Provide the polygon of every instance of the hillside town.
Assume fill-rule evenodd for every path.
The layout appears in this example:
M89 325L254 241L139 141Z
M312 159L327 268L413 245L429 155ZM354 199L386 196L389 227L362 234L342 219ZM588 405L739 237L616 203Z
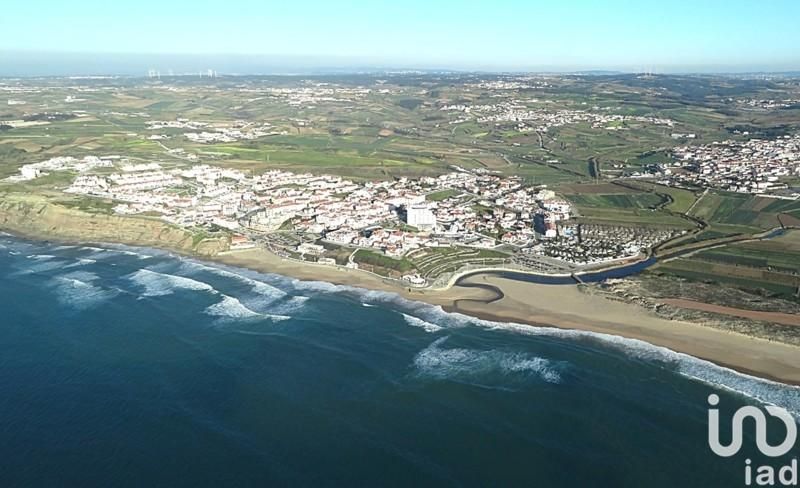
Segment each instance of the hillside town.
M268 123L262 123L258 124L239 120L229 124L212 124L181 118L167 121L153 120L147 122L147 130L164 132L169 129L176 129L189 130L182 135L192 142L206 144L232 142L243 140L252 140L271 135L277 135L286 133L277 130ZM170 135L166 133L150 135L149 140L157 140L170 139Z
M676 163L670 165L665 164L653 169L670 185L686 187L715 188L734 192L754 194L784 194L788 188L783 180L787 177L800 176L800 135L786 135L771 140L757 139L750 139L746 141L736 141L730 140L703 145L675 147L672 151ZM797 194L787 196L797 198Z
M573 211L571 204L546 187L527 186L521 178L501 176L484 169L469 170L458 167L444 175L416 179L400 178L389 181L356 182L339 176L272 170L252 176L240 170L206 165L170 168L161 163L132 163L117 156L103 157L89 156L82 159L58 158L23 166L14 181L35 179L55 171L72 171L78 174L64 192L114 201L113 212L124 215L147 214L185 228L225 229L235 236L232 242L234 248L254 247L257 242L285 242L279 248L291 254L316 256L322 254L323 245L372 250L391 258L399 258L419 249L459 247L502 251L509 256L519 253L555 258L571 265L583 265L639 255L652 245L673 235L640 234L598 227L577 226L571 222ZM302 236L300 240L284 240L285 235Z
M551 128L572 124L587 123L594 129L617 130L624 129L626 124L643 124L662 125L668 127L673 127L674 123L671 119L649 116L640 116L603 113L604 109L597 107L592 107L593 111L579 110L554 110L547 108L528 108L527 103L540 103L537 98L529 101L517 100L507 101L490 104L444 104L439 107L440 111L464 114L448 123L455 124L473 121L483 124L492 124L496 125L511 124L520 132L536 131L541 132L546 132Z

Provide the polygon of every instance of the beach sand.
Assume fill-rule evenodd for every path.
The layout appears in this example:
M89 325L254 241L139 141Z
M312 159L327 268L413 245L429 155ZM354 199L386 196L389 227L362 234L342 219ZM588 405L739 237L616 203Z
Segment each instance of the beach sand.
M488 274L470 276L465 283L483 287L455 286L442 290L403 288L397 283L363 271L291 261L259 248L216 254L224 246L219 240L203 241L194 247L191 235L155 220L127 218L90 214L50 203L43 199L28 195L15 195L0 203L0 229L31 238L71 243L112 242L137 246L151 246L193 257L269 273L276 273L304 280L321 281L395 293L407 298L441 306L445 309L492 320L584 330L638 339L697 357L750 374L793 384L800 384L800 347L758 339L697 324L663 319L636 305L623 303L585 294L572 285L543 285L504 279Z
M700 358L746 373L791 384L800 385L800 348L712 328L698 324L661 318L641 307L583 293L574 285L544 285L506 279L490 274L472 275L462 282L469 286L455 286L445 290L422 290L400 287L369 273L320 265L298 263L283 259L260 248L217 255L213 260L227 264L265 272L282 274L300 279L322 281L396 293L410 299L441 306L446 309L490 320L575 329L615 335L641 340Z

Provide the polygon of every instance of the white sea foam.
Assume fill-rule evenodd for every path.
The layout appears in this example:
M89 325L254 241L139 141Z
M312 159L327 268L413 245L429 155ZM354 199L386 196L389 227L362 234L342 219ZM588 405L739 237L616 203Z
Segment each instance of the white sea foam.
M35 264L26 265L19 270L13 275L20 275L40 273L45 273L57 269L63 268L67 263L66 261L50 258L48 259L31 259Z
M142 260L151 258L151 255L129 249L125 246L108 244L108 247L82 246L80 249L87 251L93 251L88 257L92 259L100 259L111 258L123 255L130 256L134 256Z
M149 259L153 257L153 256L139 252L132 251L125 249L116 248L108 249L108 252L115 253L121 255L134 256L141 260Z
M335 284L326 282L316 281L306 281L294 279L291 282L292 287L296 290L326 293L334 293L351 290L355 290L355 288Z
M92 282L96 281L100 279L97 274L82 270L75 270L59 276L65 278L83 281L84 282Z
M186 272L191 273L198 271L204 271L249 285L255 296L245 296L237 299L245 307L253 312L277 322L289 320L294 313L303 308L309 297L303 296L292 296L287 292L275 286L260 279L253 278L247 275L248 271L244 270L238 272L230 271L221 267L213 266L194 261L186 261L183 266Z
M252 278L246 275L244 270L241 272L230 271L221 267L208 265L196 261L188 260L181 265L190 273L199 270L209 272L215 275L235 280L250 286L253 292L271 301L286 297L288 293L275 286L260 280Z
M800 419L800 387L788 385L748 375L683 353L635 339L624 338L619 336L578 330L531 326L525 324L493 322L475 319L476 324L486 328L507 330L525 334L576 340L593 340L620 351L632 358L652 363L662 364L685 377L746 396L767 404L773 404L787 409Z
M260 317L260 314L247 308L237 299L233 297L225 295L222 295L221 301L208 307L205 311L208 315L237 319L242 319Z
M81 266L85 266L89 265L94 264L98 261L95 260L86 258L82 258L80 259L79 259L75 262L65 265L64 268L72 268Z
M417 354L414 360L414 365L419 376L437 379L454 379L492 382L497 380L497 375L507 375L533 376L549 383L557 384L562 381L561 376L558 370L559 365L549 360L523 353L514 353L496 350L480 350L461 348L446 348L440 347L449 337L442 337Z
M338 285L326 282L304 281L293 279L288 279L289 284L296 290L329 294L338 293L353 295L357 295L362 306L371 307L378 305L383 305L396 310L407 312L415 317L436 327L445 328L465 327L476 319L464 315L445 312L441 307L407 299L395 293L375 290L370 290L344 285ZM408 325L419 325L416 323Z
M151 297L168 295L173 293L177 289L201 291L217 293L215 289L209 284L189 278L180 276L157 272L147 269L141 269L128 276L131 281L145 289L143 296Z
M405 320L409 325L416 327L423 328L427 332L433 333L439 331L443 329L443 327L433 323L426 321L414 316L402 312L402 314Z
M248 319L265 318L275 322L280 322L289 320L293 317L287 315L268 313L260 313L250 309L239 300L237 298L226 295L222 295L222 299L218 302L206 308L205 313L209 315L219 317L223 319L230 319L237 320Z
M242 282L250 286L254 292L264 297L271 299L278 299L288 295L286 292L274 286L264 282L250 278L241 274L231 272L223 269L212 267L208 267L208 270L212 273Z
M55 258L57 257L53 255L41 254L36 254L27 256L30 260L31 259L39 261L45 261L50 260Z
M270 309L270 311L280 314L284 314L284 315L296 313L305 307L306 302L310 299L310 297L304 296L292 296L274 304Z
M584 331L532 326L524 324L494 322L477 319L457 313L447 313L439 307L412 301L393 293L374 291L322 282L301 281L274 275L274 281L286 284L296 290L323 293L344 293L360 295L363 305L385 304L439 327L461 327L471 325L492 329L500 329L520 333L573 340L591 340L616 349L636 359L659 363L688 378L745 395L762 402L782 406L800 417L800 388L746 375L710 362L641 341L612 335ZM210 285L192 279L144 270L140 270L129 277L144 287L146 295L170 294L176 288L216 292ZM24 271L35 272L47 271L66 264L59 260L49 259ZM541 363L535 358L528 358L529 362L515 360L500 367L509 370L519 367L536 369ZM289 302L296 306L305 301L308 297L293 297ZM107 249L85 246L84 249L107 253ZM273 292L268 288L260 288L265 292ZM81 284L73 283L78 289Z
M55 277L50 282L55 289L59 301L63 304L76 309L81 310L92 308L116 296L119 292L115 290L107 290L90 282L97 279L97 276L83 276L75 274L69 274ZM86 281L78 278L84 278Z
M294 288L325 293L358 294L362 303L379 303L446 328L473 326L569 340L590 340L615 349L635 359L658 363L685 377L740 394L764 403L784 407L800 419L800 387L785 384L744 374L711 362L642 341L613 335L577 330L535 326L525 324L496 322L474 318L458 313L446 313L441 307L408 300L394 293L370 290L321 282L305 282L298 280L287 280Z

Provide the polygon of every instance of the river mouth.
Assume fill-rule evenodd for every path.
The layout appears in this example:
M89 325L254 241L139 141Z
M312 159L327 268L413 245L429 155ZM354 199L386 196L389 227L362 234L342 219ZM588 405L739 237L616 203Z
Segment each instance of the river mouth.
M601 271L577 273L570 275L547 275L514 271L498 271L484 272L478 271L461 276L454 284L458 286L463 286L467 278L480 274L490 275L513 280L540 284L555 285L574 285L580 283L595 283L604 281L608 279L616 279L631 276L638 274L657 263L657 258L651 257L647 259L631 264Z

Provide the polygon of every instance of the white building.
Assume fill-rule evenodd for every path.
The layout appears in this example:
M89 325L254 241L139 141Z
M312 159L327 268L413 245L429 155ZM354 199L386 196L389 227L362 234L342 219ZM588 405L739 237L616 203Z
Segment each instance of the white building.
M29 166L23 166L20 170L22 178L27 180L34 179L40 176L41 172L38 168L33 167Z
M436 226L436 217L427 204L412 204L407 209L407 221L408 225L415 227L421 230L433 230Z

